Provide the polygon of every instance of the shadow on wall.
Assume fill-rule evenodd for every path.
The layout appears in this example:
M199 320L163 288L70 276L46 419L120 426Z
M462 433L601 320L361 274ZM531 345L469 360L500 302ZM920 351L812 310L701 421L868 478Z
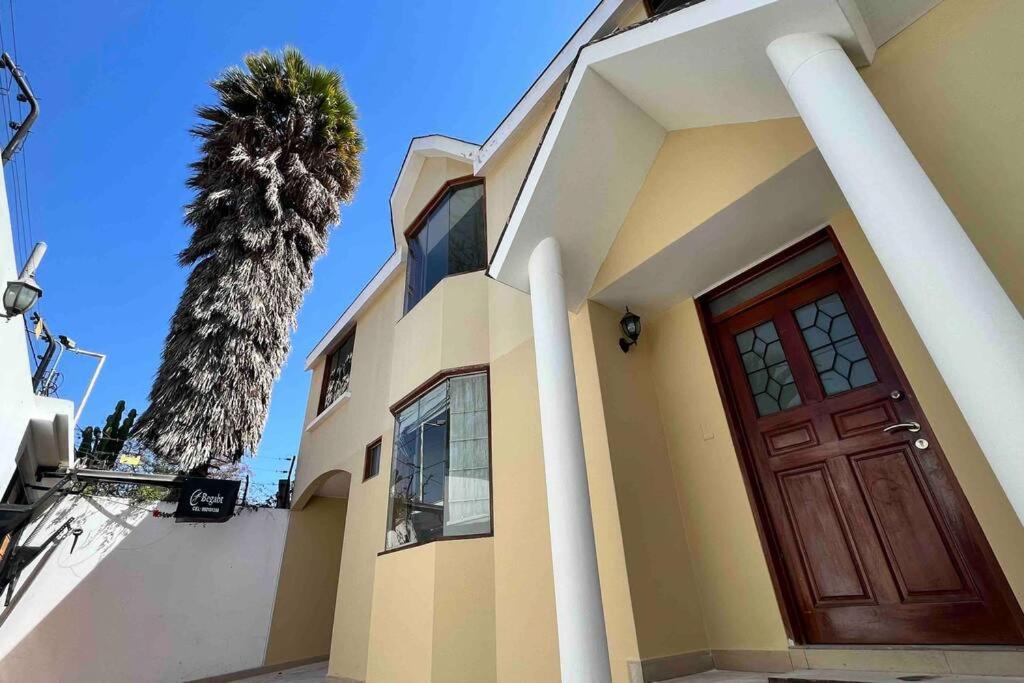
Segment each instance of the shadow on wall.
M153 517L153 507L169 512L175 505L164 503L141 508L118 499L69 496L56 503L22 542L39 542L70 516L84 530L73 551L70 535L25 570L10 607L0 612L0 683L73 680L85 683L180 681L260 666L263 662L288 521L288 510L248 509L224 524L176 524L173 518Z

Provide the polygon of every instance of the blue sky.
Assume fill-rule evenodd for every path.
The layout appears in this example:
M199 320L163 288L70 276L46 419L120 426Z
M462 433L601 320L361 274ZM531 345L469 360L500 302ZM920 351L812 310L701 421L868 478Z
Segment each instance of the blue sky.
M329 251L316 265L314 284L301 311L290 357L274 392L268 425L252 471L263 482L273 482L297 448L309 381L302 359L392 251L387 199L411 136L437 132L480 143L487 137L592 8L596 0L447 0L382 2L225 0L214 2L51 2L16 0L12 8L0 2L5 47L16 54L41 102L41 115L17 164L20 186L21 227L50 246L38 277L46 292L40 308L54 332L74 338L81 347L108 354L107 364L84 414L83 425L100 423L119 399L143 409L167 328L187 274L174 260L190 235L182 220L182 206L191 198L184 184L197 147L186 131L195 123L194 107L213 101L208 82L248 51L294 44L312 61L339 69L358 108L366 146L362 181L354 202L342 209L342 225L332 234ZM63 397L79 400L93 366L87 359L67 357L61 363ZM14 181L11 163L6 168L9 195Z

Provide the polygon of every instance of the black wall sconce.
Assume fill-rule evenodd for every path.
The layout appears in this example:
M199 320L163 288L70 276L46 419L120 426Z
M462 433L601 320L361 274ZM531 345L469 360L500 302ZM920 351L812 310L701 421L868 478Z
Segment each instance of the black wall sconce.
M620 326L625 338L620 338L619 343L620 347L624 353L628 353L630 347L636 344L641 333L642 327L640 317L629 311L627 306L626 312L620 321Z

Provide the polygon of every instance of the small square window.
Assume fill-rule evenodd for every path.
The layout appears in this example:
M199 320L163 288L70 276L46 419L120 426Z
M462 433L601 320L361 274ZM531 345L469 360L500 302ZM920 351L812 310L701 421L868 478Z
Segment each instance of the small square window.
M382 439L379 437L376 441L367 446L365 455L363 481L365 481L375 476L379 473L381 455Z

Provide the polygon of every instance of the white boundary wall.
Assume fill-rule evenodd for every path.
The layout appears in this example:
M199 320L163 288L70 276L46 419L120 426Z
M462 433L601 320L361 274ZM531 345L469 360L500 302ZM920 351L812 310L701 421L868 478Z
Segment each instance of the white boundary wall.
M247 510L223 524L177 524L173 518L154 517L151 508L131 507L120 499L68 496L56 503L39 524L30 544L40 543L70 515L84 530L72 554L70 534L26 569L20 579L10 608L0 610L0 683L63 681L115 683L175 682L241 670L263 665L288 522L288 510L269 509ZM174 504L160 503L160 510L173 511Z

